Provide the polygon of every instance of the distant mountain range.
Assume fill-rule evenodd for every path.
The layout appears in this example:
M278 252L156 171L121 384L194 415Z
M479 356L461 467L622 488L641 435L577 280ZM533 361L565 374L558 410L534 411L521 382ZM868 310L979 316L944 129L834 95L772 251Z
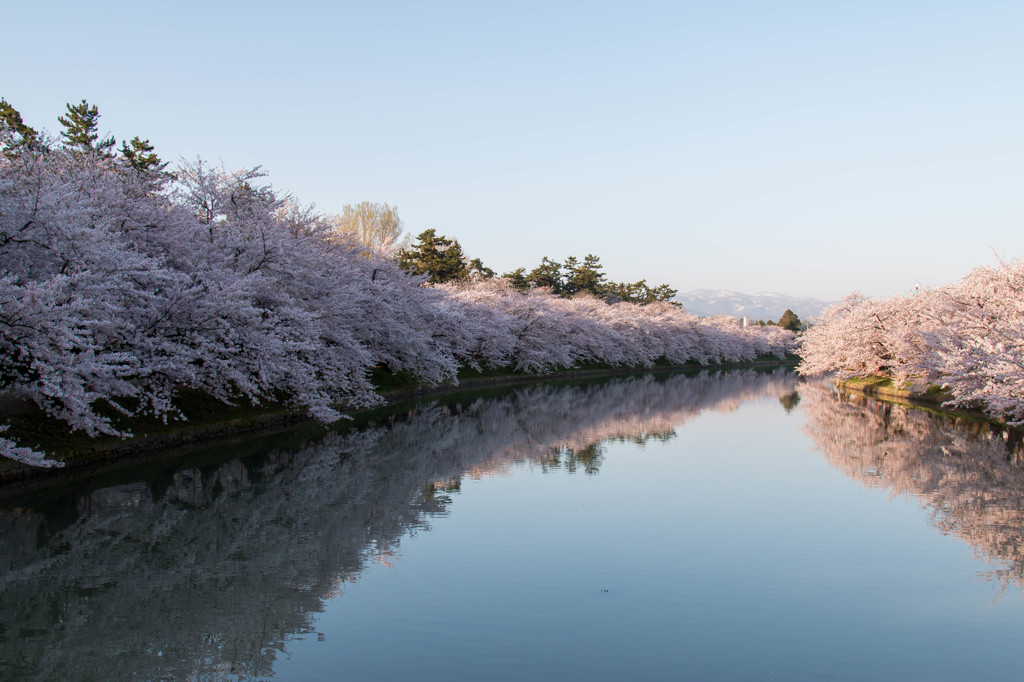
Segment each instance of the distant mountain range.
M818 316L823 310L834 302L809 298L793 297L775 293L768 293L747 294L725 290L700 289L677 294L674 299L683 305L686 310L694 314L703 316L728 315L739 317L747 316L750 320L777 321L787 309L792 310L802 321Z

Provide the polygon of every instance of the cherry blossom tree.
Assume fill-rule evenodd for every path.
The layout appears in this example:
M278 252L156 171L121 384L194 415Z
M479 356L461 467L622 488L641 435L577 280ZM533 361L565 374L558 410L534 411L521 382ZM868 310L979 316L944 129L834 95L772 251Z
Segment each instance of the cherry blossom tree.
M806 375L835 371L840 378L871 375L891 377L895 383L919 390L932 383L950 393L949 406L981 407L994 417L1004 418L1015 424L1024 423L1024 263L1018 261L975 269L957 283L909 296L874 301L855 294L824 312L819 322L802 334L799 350L802 360L799 370Z
M260 168L231 171L199 161L182 163L172 177L146 142L136 138L119 158L94 140L63 146L33 131L30 145L15 113L5 111L0 126L0 284L0 390L32 402L50 416L90 435L129 436L119 416L153 415L164 420L184 418L175 404L182 388L198 390L225 402L285 402L326 423L340 418L343 410L380 403L369 377L376 367L407 374L424 385L455 380L459 366L540 372L594 362L618 366L648 367L658 361L707 364L790 352L794 335L775 328L743 329L732 319L703 320L667 303L609 303L586 293L565 299L542 287L520 292L506 279L481 277L436 286L408 273L393 259L355 239L339 238L334 220L273 189ZM11 438L0 436L0 455L41 466L55 463ZM82 103L93 127L97 113Z
M1019 261L974 269L954 286L935 293L941 308L941 323L925 335L931 351L923 359L928 368L954 397L952 404L961 406L982 405L993 415L1005 417L1015 424L1024 424L1024 263Z

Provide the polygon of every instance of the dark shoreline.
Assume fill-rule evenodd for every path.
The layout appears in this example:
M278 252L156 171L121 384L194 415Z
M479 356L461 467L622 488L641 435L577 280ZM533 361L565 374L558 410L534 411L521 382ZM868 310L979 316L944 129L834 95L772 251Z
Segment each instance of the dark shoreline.
M154 433L144 433L130 438L103 442L59 453L66 466L49 468L35 467L0 458L0 486L20 488L20 482L30 486L35 482L50 483L73 479L140 463L157 461L168 456L171 449L192 445L209 447L241 435L264 431L270 436L281 431L306 425L313 429L329 429L299 410L282 407L276 409L270 408L257 414L224 419L208 424L180 425L173 429ZM507 374L466 379L430 387L401 388L381 392L383 404L368 408L346 411L346 415L357 418L383 408L419 399L452 395L484 389L550 381L599 378L639 374L795 366L797 359L771 356L754 360L708 365L692 364L637 367L579 368L540 374Z

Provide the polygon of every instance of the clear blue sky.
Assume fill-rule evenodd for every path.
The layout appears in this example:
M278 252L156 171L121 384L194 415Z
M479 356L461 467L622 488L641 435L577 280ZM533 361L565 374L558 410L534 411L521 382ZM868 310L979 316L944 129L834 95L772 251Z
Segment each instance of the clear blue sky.
M21 111L28 124L55 132L65 103L85 98L100 107L103 132L151 139L164 159L203 157L234 168L262 164L274 185L331 213L363 199L396 203L410 233L432 228L460 240L469 255L500 271L573 255L598 254L612 279L666 282L679 289L715 288L837 298L854 289L881 296L954 280L973 267L1024 254L1024 2L870 2L310 2L42 2L5 6L0 47L0 95Z

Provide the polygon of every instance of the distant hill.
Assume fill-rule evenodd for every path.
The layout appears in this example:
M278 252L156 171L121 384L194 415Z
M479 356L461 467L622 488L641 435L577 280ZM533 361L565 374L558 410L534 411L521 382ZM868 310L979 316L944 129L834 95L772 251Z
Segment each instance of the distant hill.
M747 294L725 290L700 289L677 294L674 299L683 305L687 311L701 316L728 315L739 317L747 316L750 320L777 321L787 309L792 310L802 321L818 316L823 310L834 302L808 298L793 297L771 292L752 294Z

